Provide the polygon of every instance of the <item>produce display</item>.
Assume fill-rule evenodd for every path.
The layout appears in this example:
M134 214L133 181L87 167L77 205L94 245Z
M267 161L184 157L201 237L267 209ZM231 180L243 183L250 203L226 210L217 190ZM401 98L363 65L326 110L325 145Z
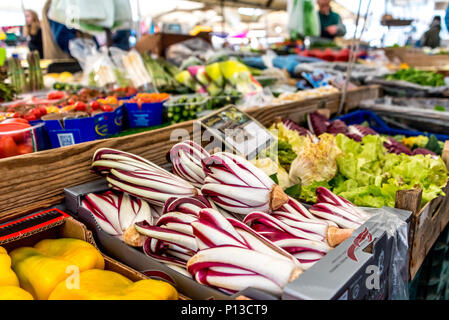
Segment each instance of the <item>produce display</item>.
M429 86L434 87L445 86L444 75L430 71L417 70L413 68L409 68L407 69L402 69L393 74L385 76L385 80L400 80L409 82L424 86Z
M296 130L294 126L287 127L282 123L276 123L270 129L278 135L278 139L292 145L292 151L298 156L295 160L289 163L290 167L288 171L280 162L284 155L280 154L278 161L272 164L273 160L257 161L257 165L270 174L276 173L283 188L288 187L300 180L302 185L300 198L305 201L314 203L318 200L315 194L318 187L325 187L358 206L378 207L387 206L394 207L396 191L412 189L418 186L423 189L422 205L443 194L442 188L446 185L448 178L448 172L442 159L431 152L424 152L406 153L397 150L397 146L390 148L391 140L397 144L402 145L397 141L383 137L372 132L361 134L361 129L356 127L350 134L343 134L337 131L333 134L325 133L332 124L328 122L316 122L322 125L312 125L314 134L312 137L307 129Z
M350 49L331 43L323 44L298 41L277 44L273 48L290 56L280 57L270 52L212 52L210 47L180 60L178 50L187 52L189 40L165 52L166 59L149 52L145 54L111 48L105 51L74 45L71 54L82 66L82 73L44 73L37 52L27 54L25 63L14 55L0 71L0 162L7 164L6 169L28 171L24 166L54 154L50 151L22 157L24 161L8 158L100 139L109 139L60 150L59 155L71 154L73 162L58 156L54 163L65 162L69 172L75 170L68 186L58 184L51 188L66 195L65 208L75 223L91 231L94 238L85 241L64 236L35 233L24 242L3 242L0 234L0 284L0 300L177 300L191 297L251 299L262 297L308 299L307 291L315 285L332 299L356 299L355 280L366 265L383 267L382 298L396 297L401 285L407 285L405 267L420 246L430 247L433 243L419 243L420 239L405 237L405 225L412 230L442 229L447 200L430 202L439 197L447 197L444 191L449 181L446 144L436 131L413 136L403 123L390 124L404 130L388 135L370 119L345 113L334 119L323 116L333 110L320 110L325 103L339 101L345 83L349 82L349 91L356 86L346 79ZM172 138L191 124L230 103L250 114L239 117L223 112L202 128L201 134L209 127L224 131L244 129L250 135L232 143L228 136L220 137L220 147L209 145L190 132L178 141L159 141L170 134ZM370 61L375 80L402 81L428 87L429 92L444 90L447 79L439 73L395 65L396 73L379 72L388 64ZM401 201L398 190L422 189L421 205L424 215L393 209ZM363 65L354 65L359 86L371 79ZM12 184L3 191L11 190L22 205L33 206L32 200L26 203ZM253 151L243 157L237 144L249 143ZM5 212L18 212L9 198L4 198ZM69 285L71 267L78 275L76 289ZM376 296L373 290L357 287L367 300ZM283 117L298 116L298 108L308 107L298 122ZM445 112L444 101L430 105L436 111ZM358 60L372 54L372 49L357 52ZM259 132L269 137L262 146L258 145ZM46 193L40 201L57 199L56 194ZM90 172L79 170L91 157ZM49 218L61 210L57 206L49 210ZM124 264L119 268L105 253ZM133 134L157 129L154 135ZM434 219L425 219L436 206ZM37 186L29 185L35 199ZM60 225L46 217L52 228ZM347 99L360 95L348 92ZM326 293L328 282L334 292ZM318 58L323 68L314 67ZM12 183L24 186L24 179ZM78 176L81 185L72 182Z
M29 300L147 300L178 300L178 292L169 284L156 280L144 280L133 282L120 274L109 270L105 270L105 262L102 254L93 245L81 240L68 238L41 240L32 247L20 247L13 250L9 254L0 246L0 265L3 271L0 283L0 288L5 289L0 292L0 299ZM79 270L79 287L71 287L67 286L67 279L70 275L67 270L74 270Z
M175 270L205 285L211 286L230 294L251 287L279 295L286 284L295 279L348 237L369 218L368 214L324 188L316 189L318 202L308 210L292 197L288 196L273 179L244 158L225 152L211 154L192 141L184 141L174 145L170 152L173 174L150 162L133 154L111 149L98 149L94 156L92 166L95 173L105 176L112 189L102 194L87 194L81 204L90 211L102 230L113 236L120 237L122 241Z

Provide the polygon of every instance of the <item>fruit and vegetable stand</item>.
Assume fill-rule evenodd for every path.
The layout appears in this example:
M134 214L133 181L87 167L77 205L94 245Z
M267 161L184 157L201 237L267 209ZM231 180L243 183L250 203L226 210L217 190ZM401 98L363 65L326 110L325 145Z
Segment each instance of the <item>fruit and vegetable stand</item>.
M157 164L164 164L166 160L166 154L176 142L170 140L171 134L177 130L186 130L187 133L192 134L194 120L192 120L132 135L102 140L91 141L80 144L28 154L17 158L1 159L3 175L5 179L0 184L0 209L4 218L14 218L18 215L61 202L63 195L63 188L90 181L95 178L88 170L92 156L94 151L101 147L117 149L138 154ZM294 121L298 121L308 113L321 109L329 109L333 113L337 110L340 103L341 95L334 94L324 98L317 98L278 105L248 109L248 113L264 125L270 125L276 117L287 117ZM372 98L378 97L378 86L360 87L349 92L347 101L354 105L353 101L360 95Z
M159 165L163 165L167 163L166 155L177 141L170 141L171 133L178 128L191 135L194 121L187 121L158 129L129 136L93 141L66 147L25 155L20 157L0 160L2 165L4 178L1 188L3 195L0 199L2 210L1 221L7 221L41 209L56 205L64 200L63 189L98 179L98 176L91 174L90 169L94 152L101 148L109 148L137 154ZM410 231L409 235L410 277L412 278L441 231L443 230L449 219L448 201L446 197L441 196L431 201L421 208L420 192L415 190L409 191L398 191L396 198L396 207L413 212L410 222ZM286 118L299 122L308 114L321 109L321 113L330 115L335 113L340 102L339 94L324 98L316 98L278 106L273 106L250 109L247 113L266 126L271 125L276 118ZM357 96L364 95L374 99L377 95L378 87L371 87L363 93L363 87L353 94ZM355 108L356 103L352 102Z
M0 245L4 246L20 281L26 283L32 272L27 256L33 254L45 264L59 263L48 286L31 285L23 288L39 299L131 296L137 286L138 297L157 297L164 299L400 299L408 297L407 284L417 276L432 247L449 222L448 184L449 142L431 133L394 133L385 125L374 125L375 114L359 109L362 100L376 100L391 83L410 90L422 89L420 94L444 94L445 86L441 75L405 67L388 75L364 85L354 76L346 94L342 95L342 80L323 72L302 71L296 88L280 89L292 80L293 69L261 71L246 65L241 58L219 57L205 61L190 56L179 68L145 52L112 52L109 58L99 52L89 57L82 55L82 44L78 43L73 53L84 69L81 81L62 82L67 75L46 77L55 91L29 91L19 99L3 106L0 156ZM99 283L94 292L80 291L78 297L57 283L65 277L60 270L69 263L81 264L75 253L73 262L61 257L81 248L90 258L84 261L81 280L89 286L96 277ZM41 90L43 80L35 58L30 57L30 65L38 71L29 73L30 90ZM380 289L372 290L366 286L367 266L378 266ZM218 139L219 144L213 147L195 143L204 131ZM28 85L23 77L13 82L16 92L26 92ZM103 284L109 281L120 284L113 291L103 292ZM23 70L12 59L10 74L21 74ZM251 141L251 151L241 151L246 141ZM36 269L41 277L50 277L48 272ZM225 135L228 128L238 135L231 137Z

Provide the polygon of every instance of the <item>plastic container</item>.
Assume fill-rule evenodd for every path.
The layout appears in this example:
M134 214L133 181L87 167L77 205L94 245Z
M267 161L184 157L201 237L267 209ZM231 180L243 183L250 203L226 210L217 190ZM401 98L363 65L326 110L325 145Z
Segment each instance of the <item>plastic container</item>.
M243 96L241 95L224 95L222 96L210 97L208 101L207 108L208 110L212 110L221 108L230 104L236 104L241 100Z
M40 123L33 126L23 123L11 123L1 124L0 122L0 159L25 154L32 153L40 150L39 145L40 138L37 133L37 130L41 129L44 124Z
M337 117L332 120L341 120L347 124L347 125L360 124L367 122L371 128L380 134L395 136L395 135L416 136L423 135L427 136L434 135L438 140L443 141L449 140L449 135L439 134L433 133L399 129L395 129L390 127L375 113L371 111L365 110L360 110L338 117Z
M198 114L207 109L209 100L208 96L196 94L191 94L189 95L180 95L171 97L170 99L164 102L163 107L163 114L164 122L175 123L196 119Z
M99 113L92 116L78 117L80 113L55 114L42 117L51 143L52 148L55 148L72 145L84 142L107 138L121 132L123 128L124 118L124 110L122 105L113 111Z
M125 102L124 106L126 110L127 116L127 122L128 128L139 128L155 126L162 124L163 105L164 101L160 102L154 103L143 103L140 105L136 103Z

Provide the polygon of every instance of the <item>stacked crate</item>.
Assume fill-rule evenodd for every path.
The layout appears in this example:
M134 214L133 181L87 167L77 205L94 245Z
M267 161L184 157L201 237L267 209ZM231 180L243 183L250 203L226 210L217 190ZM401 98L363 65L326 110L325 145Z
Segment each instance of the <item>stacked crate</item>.
M426 258L421 268L413 281L409 284L410 300L449 300L449 226L447 226L438 239Z

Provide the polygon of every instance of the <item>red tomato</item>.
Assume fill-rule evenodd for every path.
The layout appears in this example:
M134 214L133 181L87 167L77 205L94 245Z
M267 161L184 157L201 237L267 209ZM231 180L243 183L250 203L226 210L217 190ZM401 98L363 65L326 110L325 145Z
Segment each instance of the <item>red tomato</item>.
M18 155L18 149L16 144L14 140L11 136L0 136L0 158L5 158L13 156Z
M30 125L26 123L11 122L9 123L1 123L0 126L0 137L10 136L16 143L21 143L25 140L29 138L30 138L30 134L29 130L21 131L23 130L31 127Z
M102 111L107 112L112 112L114 110L111 106L107 105L103 105L105 106L102 106Z
M34 113L33 115L30 111L30 113L28 113L24 116L24 120L25 119L29 121L34 121L38 120L38 119Z
M17 146L17 152L19 155L31 153L34 151L32 146L28 144L21 144Z
M91 106L93 110L97 110L101 109L101 104L97 101L92 101L91 104Z
M64 98L65 95L64 92L60 91L53 91L48 93L47 98L49 100L58 100Z
M19 112L15 112L13 116L13 118L21 118L21 114Z
M42 106L38 108L40 112L40 117L45 116L47 113L47 109L44 107Z
M86 111L87 109L87 105L83 102L79 101L77 102L76 102L75 106L75 110L78 111Z

